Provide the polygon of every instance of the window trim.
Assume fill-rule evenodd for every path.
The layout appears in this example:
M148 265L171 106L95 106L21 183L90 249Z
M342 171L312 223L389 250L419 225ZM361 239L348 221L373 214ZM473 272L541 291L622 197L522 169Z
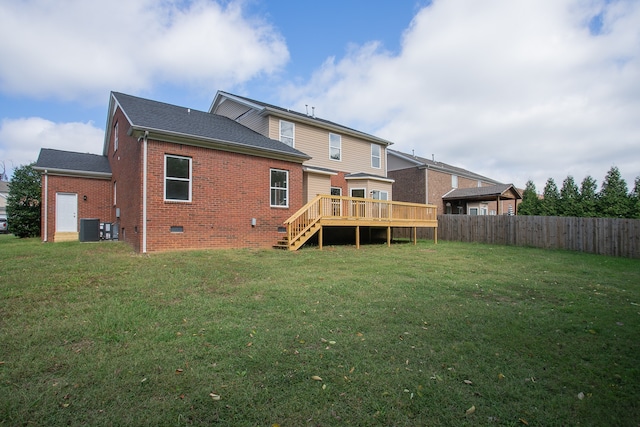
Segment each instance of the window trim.
M270 168L269 179L270 182L269 187L269 200L271 208L289 208L289 171L284 169ZM286 175L285 187L277 187L273 186L273 172L284 172ZM283 190L284 188L285 194L284 200L285 204L283 205L273 204L272 192L275 190Z
M371 191L371 198L375 200L389 201L388 200L389 195L388 191L380 190L375 190L375 189ZM383 193L385 197L384 199L379 196L383 195ZM378 194L378 198L374 197Z
M371 167L375 169L380 169L382 165L382 148L380 145L372 143L371 146ZM374 153L374 148L378 148L378 153L376 156ZM377 167L374 163L374 159L377 159L378 164Z
M329 136L329 159L335 161L341 162L342 160L342 138L340 134L332 133L330 131ZM335 147L332 145L332 136L338 137L337 138L338 145L339 146ZM337 149L338 151L338 158L334 158L332 155L332 149Z
M119 128L117 120L116 123L114 125L114 154L118 149L119 141L118 130Z
M293 122L283 120L279 120L279 140L285 144L293 148L295 148L295 123ZM283 123L286 123L291 124L292 128L292 134L290 137L288 136L284 136L282 131L282 127ZM292 139L291 140L291 145L287 144L284 140L283 142L283 137Z
M164 173L163 198L164 202L186 203L190 203L192 200L192 176L193 178L192 170L193 162L191 157L169 154L165 154L164 159ZM167 175L167 162L168 158L184 159L189 161L189 178L169 177ZM167 181L170 179L176 181L188 182L188 199L167 199Z
M364 193L363 194L362 198L366 198L366 188L362 187L355 187L349 189L349 197L354 197L361 198L358 196L354 196L353 194L354 190L360 190Z

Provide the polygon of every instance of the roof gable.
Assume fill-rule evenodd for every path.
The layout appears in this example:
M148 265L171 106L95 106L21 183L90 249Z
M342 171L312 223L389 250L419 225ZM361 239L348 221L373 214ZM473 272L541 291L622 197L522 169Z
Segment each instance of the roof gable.
M344 133L353 135L366 140L387 146L394 143L375 136L328 120L319 118L315 114L311 115L302 113L289 109L241 96L222 91L218 91L210 107L209 112L214 113L222 102L227 99L234 101L241 104L262 114L269 114L281 117L287 119L300 121L314 126L327 128L339 133Z
M279 141L268 138L226 117L201 111L115 92L112 92L112 99L122 110L132 127L132 133L147 131L168 137L189 140L193 142L197 141L202 145L217 149L216 144L223 144L229 151L240 150L253 150L267 157L285 156L300 159L300 161L307 160L309 156ZM108 146L108 136L105 140L105 151ZM110 130L110 125L106 128Z
M474 199L478 200L485 199L494 199L497 197L515 199L520 199L523 197L513 184L500 184L498 185L482 187L464 188L455 189L443 196L443 200L460 199Z

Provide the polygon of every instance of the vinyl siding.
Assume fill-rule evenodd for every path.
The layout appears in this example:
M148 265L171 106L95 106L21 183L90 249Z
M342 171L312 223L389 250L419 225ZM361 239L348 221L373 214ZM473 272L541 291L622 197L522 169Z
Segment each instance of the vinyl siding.
M229 118L265 136L269 136L268 131L268 119L259 115L257 111L249 108L239 103L227 99L219 105L215 113Z
M331 183L329 175L325 175L312 173L304 173L304 188L305 194L304 203L307 203L319 194L330 194Z
M335 131L314 127L304 123L288 120L295 122L295 148L312 157L305 165L320 167L350 173L362 172L386 177L386 147L381 144L381 168L371 168L371 142ZM341 136L341 162L329 159L329 133L334 133ZM273 139L279 139L279 117L269 117L269 137Z

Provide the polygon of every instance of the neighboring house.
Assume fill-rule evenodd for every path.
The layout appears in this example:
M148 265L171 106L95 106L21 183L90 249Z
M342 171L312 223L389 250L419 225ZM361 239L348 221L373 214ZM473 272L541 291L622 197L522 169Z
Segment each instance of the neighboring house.
M9 182L4 181L0 181L0 218L7 218L7 213L6 208L7 204L7 200L9 192Z
M521 192L511 184L503 184L491 179L464 169L440 162L389 149L387 150L388 176L394 180L393 189L395 199L408 202L435 204L438 208L438 212L448 214L492 215L511 214L516 214L517 205L522 199Z
M82 219L96 218L102 223L114 224L114 235L132 245L137 252L146 252L176 249L226 247L270 247L285 233L283 223L318 194L328 194L391 200L393 179L387 178L386 149L391 142L321 119L224 92L217 92L209 111L205 112L114 92L110 96L103 151L102 156L43 149L34 168L43 173L42 236L43 241L77 240Z

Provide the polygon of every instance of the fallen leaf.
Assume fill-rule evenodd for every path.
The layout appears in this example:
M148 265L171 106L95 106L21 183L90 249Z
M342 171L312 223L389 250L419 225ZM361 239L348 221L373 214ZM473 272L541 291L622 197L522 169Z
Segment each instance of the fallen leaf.
M327 389L326 388L326 384L323 384L322 387L323 390Z
M585 396L583 392L581 392L577 395L578 399L583 400Z
M216 401L221 400L221 396L213 393L210 393L209 395L212 399Z
M319 376L315 375L310 377L312 378L310 379L317 381L322 381L322 378Z
M468 385L472 385L473 384L472 381L468 380L464 380L463 382Z
M498 379L501 380L502 380L506 377L501 373L498 374Z
M176 369L175 373L178 374L184 373L182 372L185 371L181 368L177 368L179 369Z
M329 341L329 344L334 345L336 344L336 341Z
M250 343L247 343L247 347L248 347L252 346L252 342L248 342Z
M470 415L474 413L476 409L475 406L471 406L470 408L466 410L465 414L468 415Z
M521 418L519 418L519 420L522 424L526 425L530 425L529 424L525 419Z

